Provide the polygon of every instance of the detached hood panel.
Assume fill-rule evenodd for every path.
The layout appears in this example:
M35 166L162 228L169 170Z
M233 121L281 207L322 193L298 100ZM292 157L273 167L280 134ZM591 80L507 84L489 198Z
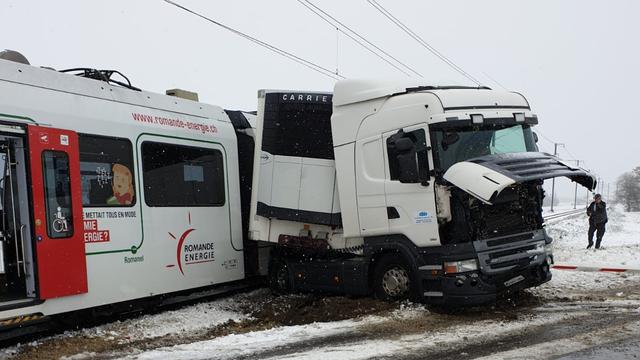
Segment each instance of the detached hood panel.
M523 152L491 155L470 159L466 161L457 163L450 167L444 174L444 179L475 197L487 203L491 204L500 192L513 184L536 180L541 180L564 176L592 191L596 187L596 181L595 176L583 169L565 163L555 156L546 153L536 152Z

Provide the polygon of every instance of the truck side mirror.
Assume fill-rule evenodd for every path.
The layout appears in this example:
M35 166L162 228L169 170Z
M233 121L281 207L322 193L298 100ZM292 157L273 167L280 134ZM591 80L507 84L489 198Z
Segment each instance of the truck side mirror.
M534 141L536 142L534 143L538 143L539 139L537 134L536 132L532 132Z
M412 140L406 137L403 137L396 140L395 141L395 147L398 152L401 153L407 152L412 150L413 148L415 151L415 145Z
M456 132L452 132L450 133L446 133L444 137L441 142L442 147L445 152L448 148L450 144L451 145L459 141L460 137L458 133Z
M419 183L420 181L418 167L416 160L416 147L413 141L408 138L400 138L396 140L395 139L396 159L398 166L398 180L402 183Z

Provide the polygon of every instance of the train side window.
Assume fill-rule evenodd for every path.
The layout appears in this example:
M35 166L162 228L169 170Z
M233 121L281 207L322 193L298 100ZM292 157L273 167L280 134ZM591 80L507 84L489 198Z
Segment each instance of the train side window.
M82 202L84 207L126 207L135 206L136 200L132 144L128 139L92 135L80 134L79 138L81 179L82 185Z
M220 150L147 141L142 143L142 159L145 203L149 206L154 207L218 206L223 206L225 202L225 188L223 160L222 152Z
M45 211L47 218L47 233L50 238L70 238L73 234L73 222L71 200L71 193L69 163L69 159L66 153L58 151L44 151L42 155L45 202Z

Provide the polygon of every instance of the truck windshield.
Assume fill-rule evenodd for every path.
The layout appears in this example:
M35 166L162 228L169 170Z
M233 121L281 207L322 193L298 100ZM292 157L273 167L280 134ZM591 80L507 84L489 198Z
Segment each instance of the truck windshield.
M533 135L529 125L474 126L439 128L435 124L432 128L432 141L439 170L443 172L455 163L486 155L495 154L537 151Z

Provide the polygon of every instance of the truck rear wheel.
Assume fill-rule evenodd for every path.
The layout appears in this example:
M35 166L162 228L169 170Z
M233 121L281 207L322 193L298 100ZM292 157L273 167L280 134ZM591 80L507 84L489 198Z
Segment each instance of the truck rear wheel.
M274 259L270 265L269 274L269 286L273 293L278 294L278 295L285 294L291 291L291 287L289 273L289 269L285 261L281 259Z
M377 262L373 276L373 287L376 298L383 300L390 301L402 300L412 297L415 286L413 282L414 277L410 268L399 254L390 254L382 256Z

